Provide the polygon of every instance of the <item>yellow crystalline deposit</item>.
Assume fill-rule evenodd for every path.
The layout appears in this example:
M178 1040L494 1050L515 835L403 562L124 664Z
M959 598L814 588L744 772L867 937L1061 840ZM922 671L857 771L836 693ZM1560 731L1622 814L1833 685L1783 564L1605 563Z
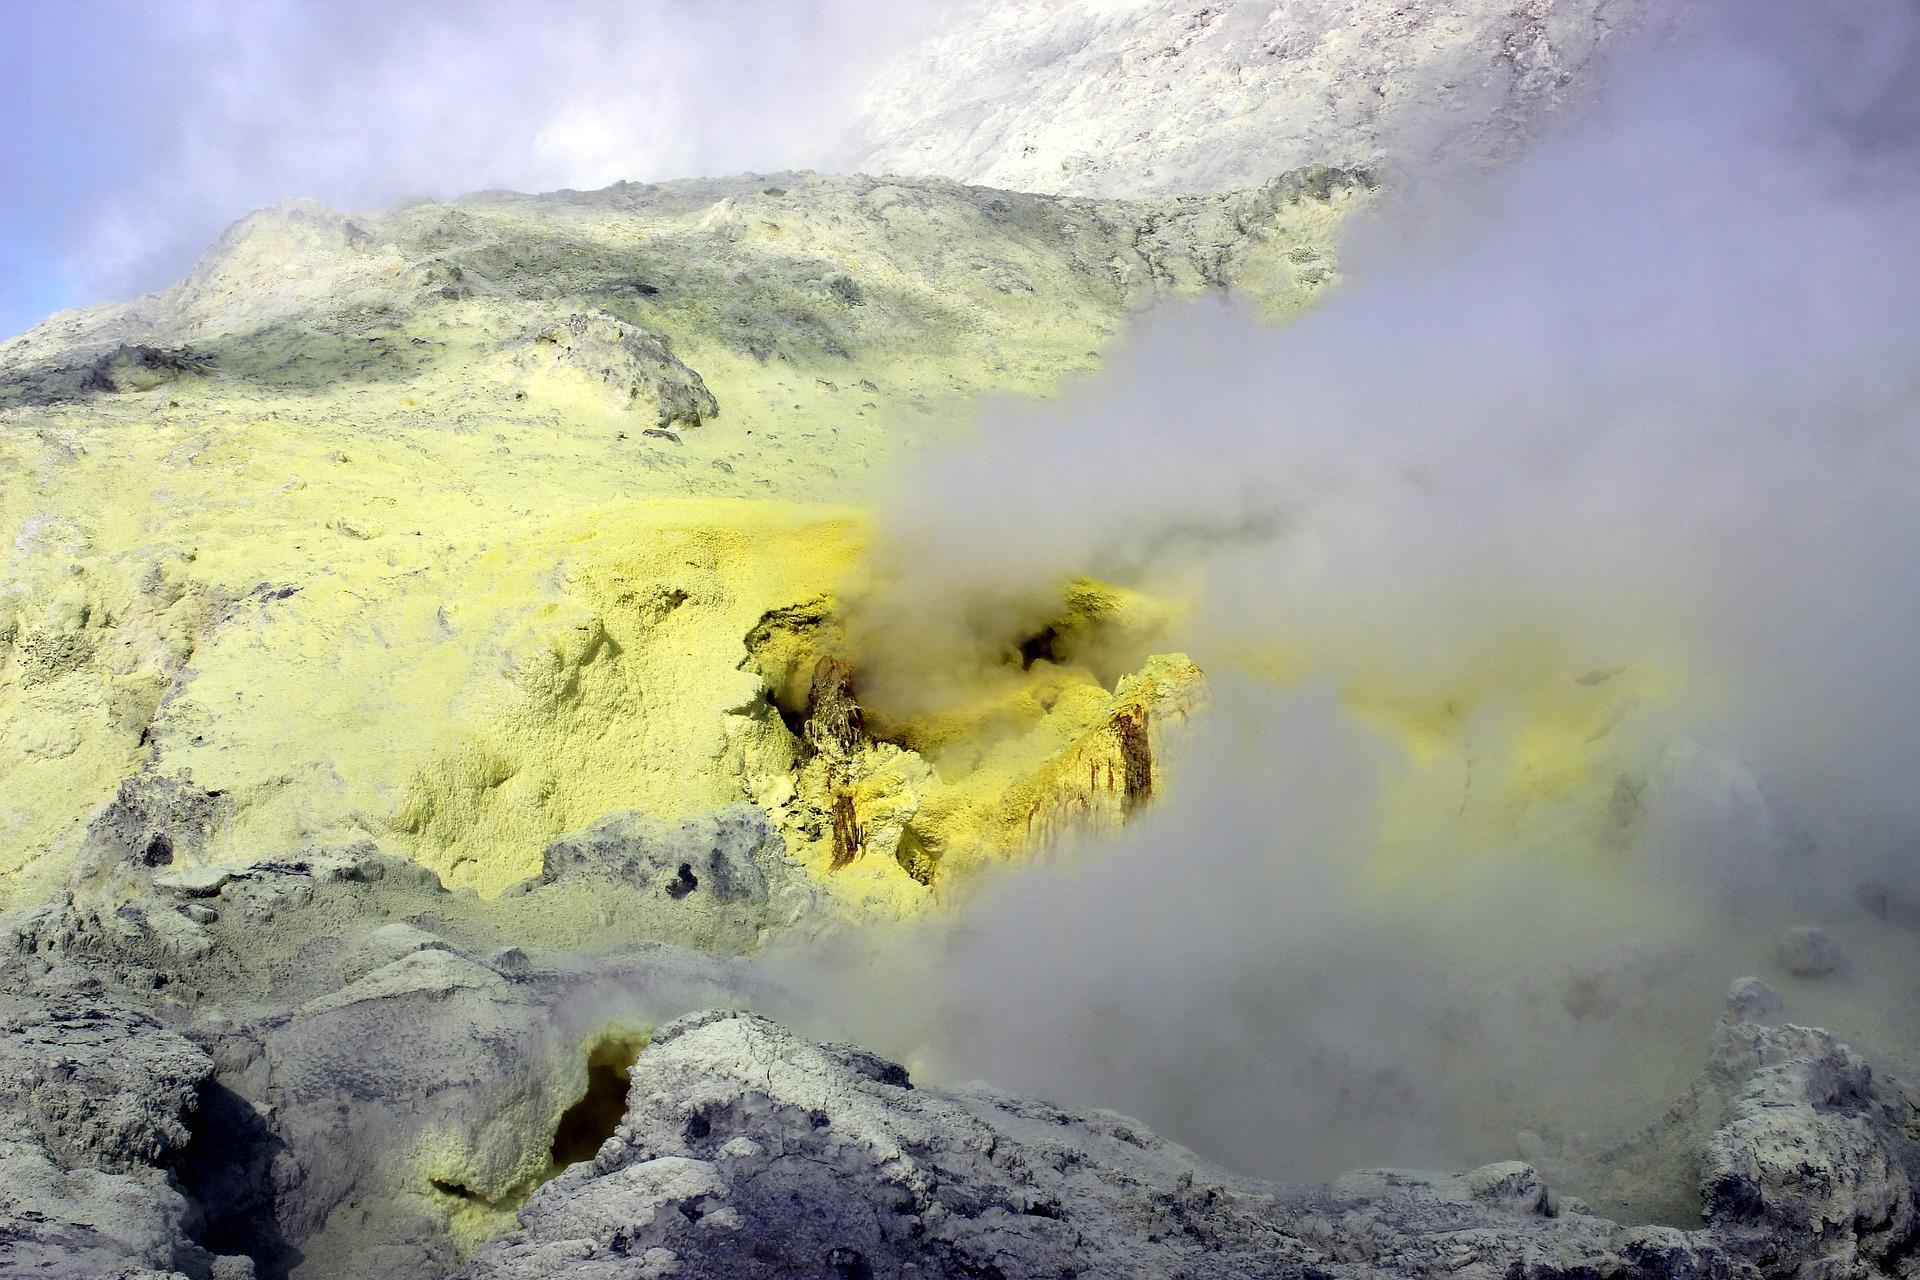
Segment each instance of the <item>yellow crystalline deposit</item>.
M0 902L39 900L56 889L77 856L136 831L167 834L151 856L206 863L361 837L404 850L456 883L492 893L537 868L546 841L621 807L669 817L747 798L769 808L808 865L831 860L832 796L812 796L804 729L807 665L835 647L840 599L861 571L865 508L905 450L964 431L969 403L989 390L1045 394L1082 369L1151 301L1239 282L1277 315L1300 308L1333 279L1333 229L1367 191L1353 180L1306 192L1296 184L1176 202L1065 200L928 182L792 174L529 196L490 194L350 218L306 201L243 218L177 286L134 302L62 314L0 349ZM866 824L879 851L827 875L838 886L881 880L889 904L924 902L929 870L997 850L1050 790L1033 779L1115 715L1116 681L1151 652L1148 628L1134 629L1125 654L1066 653L1075 622L1069 607L1055 657L1038 654L988 705L871 737L841 821ZM192 823L126 789L147 781L194 810Z
M751 777L786 769L791 749L755 678L739 670L743 637L763 612L831 584L858 547L857 525L831 511L727 500L657 499L642 506L594 512L474 556L457 580L436 582L432 569L382 601L346 588L302 606L294 596L283 628L231 630L217 640L205 675L184 691L174 714L197 729L168 764L189 771L199 785L246 797L212 856L330 837L352 827L398 834L412 854L452 882L492 892L535 871L546 842L619 807L678 817L749 796Z
M1620 855L1636 838L1657 765L1644 729L1674 699L1675 687L1671 671L1645 662L1593 669L1569 666L1549 654L1506 652L1504 660L1439 692L1386 681L1351 686L1347 698L1355 714L1398 746L1400 759L1387 780L1380 819L1382 851L1375 869L1384 882L1414 882L1440 889L1451 872L1468 872L1496 860L1552 857L1561 864L1582 863L1597 871L1620 868Z

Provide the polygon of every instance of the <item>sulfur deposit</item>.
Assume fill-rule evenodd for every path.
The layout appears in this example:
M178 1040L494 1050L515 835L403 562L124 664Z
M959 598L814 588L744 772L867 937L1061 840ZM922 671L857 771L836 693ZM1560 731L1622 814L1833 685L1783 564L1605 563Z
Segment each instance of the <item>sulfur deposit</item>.
M674 819L747 798L777 810L803 792L786 825L801 850L819 842L820 798L802 776L805 668L828 653L869 532L860 508L902 447L956 432L966 398L992 388L1044 389L1093 364L1130 313L1154 299L1236 283L1286 313L1332 281L1333 229L1369 192L1365 177L1339 173L1308 190L1294 179L1208 201L1135 203L1064 200L932 183L790 175L535 197L487 196L354 218L304 203L250 215L177 287L136 303L62 315L0 351L8 574L0 705L8 730L0 882L16 902L41 898L86 849L164 834L180 863L218 861L252 849L372 836L490 895L532 873L548 840L623 807ZM961 775L993 769L1005 794L950 801L917 751L900 757L878 825L899 824L921 805L971 810L981 834L921 832L984 855L1048 756L1112 713L1087 672L1047 661L1031 677L1073 689L1009 711L1019 731ZM862 869L856 900L894 901L915 885ZM117 831L94 818L118 794Z
M0 349L0 1275L166 1280L1163 1277L1829 1280L1916 1275L1920 1213L1920 1031L1912 1020L1920 904L1898 822L1817 801L1716 733L1751 701L1827 775L1904 767L1891 733L1846 734L1852 686L1764 649L1785 600L1730 644L1711 606L1752 586L1700 549L1771 500L1814 517L1754 557L1802 571L1835 532L1851 563L1907 546L1871 520L1903 474L1861 423L1912 387L1819 377L1857 469L1828 491L1756 483L1748 401L1698 474L1700 520L1667 532L1623 484L1699 464L1663 359L1720 393L1791 400L1797 362L1711 347L1741 317L1710 310L1665 351L1577 350L1510 300L1615 301L1610 238L1656 222L1683 245L1691 187L1636 133L1499 183L1546 138L1602 107L1616 55L1685 23L1634 0L1004 3L955 6L922 49L872 74L845 174L777 172L337 209L299 198L242 216L177 283L141 298L60 312ZM1889 569L1844 583L1821 665L1873 671L1907 632L1876 611L1904 581ZM1773 290L1740 314L1851 316L1778 282L1822 279L1830 240L1758 241ZM1496 249L1474 258L1421 198L1434 176L1491 204ZM1599 207L1557 259L1529 234L1558 198ZM1620 304L1607 321L1659 345L1671 308ZM1819 715L1788 716L1773 687L1834 695ZM1564 418L1602 438L1604 464L1552 433ZM1721 266L1718 233L1670 275Z

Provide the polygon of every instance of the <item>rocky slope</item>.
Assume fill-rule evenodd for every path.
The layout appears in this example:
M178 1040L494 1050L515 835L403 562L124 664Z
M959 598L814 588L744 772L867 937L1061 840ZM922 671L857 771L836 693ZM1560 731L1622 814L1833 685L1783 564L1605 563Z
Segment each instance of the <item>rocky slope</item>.
M995 740L971 769L934 772L924 726L890 724L886 743L853 740L831 786L805 778L808 673L838 636L840 598L859 589L867 498L900 450L950 436L987 388L1042 391L1091 364L1132 313L1151 300L1232 283L1286 313L1334 280L1332 230L1369 189L1356 175L1321 170L1216 199L1132 203L1032 196L945 183L786 175L531 197L493 194L354 218L302 203L244 218L176 288L132 303L63 314L0 349L0 726L0 898L42 898L88 846L139 836L182 863L370 837L489 894L536 872L549 841L623 809L676 820L745 798L776 814L796 854L833 864L833 806L849 797L871 852L829 883L856 910L903 911L925 896L932 864L981 858L1048 798L1050 762L1117 715L1114 687L1063 652L1018 670L1001 703L974 710ZM1020 634L995 638L1019 664ZM900 833L924 811L905 856Z
M873 172L930 174L1026 190L1097 196L1215 192L1244 184L1248 175L1276 173L1314 163L1404 171L1435 163L1484 163L1510 155L1545 116L1588 91L1596 62L1649 15L1645 0L1538 0L1508 4L1383 0L1022 0L966 5L927 45L889 71L870 92L854 167Z
M765 879L799 872L767 857L765 818L750 810L732 825L643 833L583 861L572 844L554 852L569 876L590 876L603 914L594 947L578 952L518 942L542 934L564 945L568 930L543 928L554 903L537 887L499 905L448 891L415 864L367 848L319 849L209 871L154 870L134 864L112 899L66 902L6 918L0 992L9 1016L0 1041L0 1091L8 1100L9 1129L0 1153L0 1274L115 1275L124 1267L195 1276L442 1276L478 1241L505 1229L530 1191L569 1161L624 1085L619 1077L653 1026L689 1010L753 997L761 984L729 960L641 939L672 933L724 946L726 933L689 924L706 916L748 921L770 898ZM730 865L757 889L671 893L677 867Z
M946 177L759 175L531 196L495 192L351 215L301 201L242 218L179 285L141 300L62 314L0 349L0 906L0 1166L0 1274L237 1280L564 1276L1855 1276L1914 1273L1920 1097L1827 1033L1787 1024L1767 987L1737 984L1702 1071L1655 1125L1620 1136L1563 1113L1514 1138L1514 1160L1458 1175L1370 1170L1315 1189L1236 1177L1120 1116L920 1078L864 1049L803 1038L823 1010L755 954L938 909L993 863L1119 828L1179 786L1183 726L1207 705L1209 678L1179 650L1182 603L1075 577L1044 601L999 602L960 649L979 665L901 703L866 685L857 608L876 575L872 507L910 453L960 437L984 395L1048 396L1103 361L1142 308L1226 288L1283 320L1339 281L1338 231L1390 176L1435 155L1494 160L1566 100L1644 8L1637 0L1480 3L1019 1L968 14L873 97L864 167ZM1496 742L1466 732L1457 690L1345 689L1354 712L1419 763L1382 802L1381 877L1422 878L1436 822L1483 845L1619 847L1633 835L1642 785L1615 731L1660 698L1659 671L1561 671L1549 661L1467 692L1502 710ZM1872 900L1873 945L1801 929L1770 968L1804 1011L1878 1029L1920 910L1896 895ZM1522 975L1519 1007L1624 1040L1680 960L1629 940L1597 969ZM1463 980L1453 1039L1476 1040L1482 990ZM1280 652L1249 658L1264 679L1287 669Z
M738 966L677 947L635 943L587 955L498 943L526 923L503 904L446 892L406 861L345 848L203 872L145 872L117 911L75 901L6 919L0 1050L0 1275L211 1280L324 1277L1006 1276L1857 1276L1906 1274L1920 1228L1920 1096L1823 1032L1783 1023L1780 998L1756 979L1735 983L1699 1076L1658 1125L1565 1171L1580 1182L1672 1180L1700 1207L1698 1229L1623 1224L1598 1215L1528 1163L1504 1162L1455 1176L1374 1169L1316 1189L1235 1177L1113 1112L1075 1112L979 1086L938 1088L853 1045L813 1043L760 1016L713 1006L779 1008L793 999ZM726 860L739 843L721 830L597 840L605 890L673 900L660 863ZM578 840L553 854L555 865L578 865Z

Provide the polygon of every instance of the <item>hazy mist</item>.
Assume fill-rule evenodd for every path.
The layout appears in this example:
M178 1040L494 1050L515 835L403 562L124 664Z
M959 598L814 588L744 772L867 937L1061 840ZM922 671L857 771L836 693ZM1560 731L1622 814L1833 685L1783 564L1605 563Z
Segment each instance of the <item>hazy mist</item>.
M871 696L884 700L987 664L1043 612L1062 578L1083 572L1197 601L1177 638L1215 679L1215 699L1157 811L1115 841L1001 874L938 933L815 958L828 1023L941 1073L1128 1112L1242 1170L1322 1177L1359 1162L1435 1163L1510 1156L1516 1128L1579 1134L1650 1120L1695 1064L1726 982L1773 965L1769 931L1780 923L1828 923L1856 946L1856 972L1820 1012L1859 1043L1906 1032L1864 1009L1902 1006L1913 936L1881 930L1853 901L1864 882L1920 895L1920 683L1909 652L1920 600L1920 346L1919 13L1903 2L1702 7L1683 30L1624 58L1595 111L1498 175L1418 174L1350 237L1340 284L1314 312L1275 329L1221 299L1156 314L1100 374L1049 402L994 405L969 446L928 461L903 481L883 551L894 571L862 611ZM1354 710L1365 690L1465 707L1450 739L1469 760L1497 758L1532 728L1533 699L1618 673L1658 673L1593 748L1596 766L1633 782L1607 843L1550 797L1505 822L1454 820L1443 805L1379 867L1383 796L1417 784L1407 748ZM1273 652L1304 674L1276 682L1257 674ZM1883 946L1906 958L1883 972L1870 958Z

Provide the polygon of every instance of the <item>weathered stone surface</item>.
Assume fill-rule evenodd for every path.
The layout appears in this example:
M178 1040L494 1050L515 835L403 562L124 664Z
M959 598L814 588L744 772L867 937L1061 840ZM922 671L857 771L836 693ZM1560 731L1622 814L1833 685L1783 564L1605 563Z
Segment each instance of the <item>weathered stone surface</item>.
M22 973L16 967L0 996L0 1274L47 1277L59 1280L210 1274L215 1258L192 1240L193 1206L167 1171L182 1159L192 1138L190 1126L215 1064L201 1049L87 982L14 985ZM230 1280L253 1275L244 1258L229 1258L217 1273Z
M541 880L549 884L571 876L602 876L656 888L676 901L701 891L726 901L765 902L769 883L760 862L780 840L761 810L751 805L735 805L704 817L668 824L628 810L608 815L581 831L561 837L545 850Z
M1778 948L1781 963L1793 975L1807 977L1823 977L1835 972L1845 965L1845 954L1837 939L1824 929L1808 926L1788 928L1779 935Z
M602 1044L638 1047L652 1025L753 988L744 971L722 959L668 945L631 944L588 954L482 946L455 908L468 899L416 883L419 867L366 849L348 848L227 867L216 899L148 892L110 910L73 902L6 919L9 960L0 1011L0 1240L24 1269L69 1252L78 1260L44 1274L95 1277L135 1263L205 1279L214 1250L271 1277L422 1277L446 1274L474 1240L502 1229L530 1190L555 1171L558 1124L589 1089L589 1061ZM180 909L214 901L222 908L198 924ZM174 929L202 944L181 951Z
M751 804L736 804L677 822L660 821L630 810L608 814L584 829L561 837L546 848L540 876L510 889L513 896L555 892L590 892L596 882L617 886L628 892L635 910L658 920L658 935L729 952L751 951L767 930L801 921L819 905L804 872L787 857L785 842L763 809Z
M168 350L142 344L122 343L89 360L71 364L45 366L18 372L0 372L0 400L10 399L20 403L42 405L81 399L92 395L150 391L183 378L208 373L212 364L210 356L184 348Z
M1644 0L1539 0L1523 5L1409 5L1388 0L1221 0L1203 5L1166 0L1003 0L951 6L930 42L899 61L870 92L855 168L870 172L931 174L1022 189L1083 195L1194 193L1250 184L1305 165L1418 166L1437 155L1480 161L1515 149L1543 115L1589 88L1592 62L1644 19Z
M1911 1095L1876 1083L1857 1056L1820 1031L1725 1021L1687 1118L1723 1093L1729 1104L1699 1154L1707 1226L1698 1231L1618 1225L1556 1198L1534 1168L1514 1161L1451 1177L1393 1171L1359 1172L1323 1189L1292 1188L1233 1177L1112 1113L1075 1113L983 1089L916 1089L899 1068L844 1046L814 1044L751 1014L703 1013L664 1027L634 1065L627 1117L597 1157L541 1188L522 1213L520 1230L483 1248L463 1275L479 1280L558 1276L991 1275L1000 1277L1226 1275L1710 1276L1873 1273L1896 1266L1914 1238L1916 1153Z
M1585 1175L1648 1187L1673 1178L1704 1212L1700 1230L1622 1225L1554 1192L1556 1152L1456 1175L1368 1170L1315 1189L1236 1177L1114 1113L1075 1112L979 1086L935 1089L861 1048L810 1042L755 1014L684 1011L771 998L742 968L673 947L637 945L592 955L490 945L458 895L411 880L405 861L350 847L227 868L214 921L188 922L177 897L148 892L107 913L72 903L9 918L0 1085L0 1259L32 1274L347 1277L692 1276L855 1275L1142 1276L1734 1276L1895 1274L1920 1238L1920 1098L1822 1031L1776 1024L1781 999L1756 978L1734 983L1706 1065L1686 1095L1640 1137L1582 1159ZM591 1062L620 1062L652 1034L626 1078L625 1109L573 1133L568 1150L609 1135L589 1162L563 1167L559 1128L593 1089ZM162 918L212 941L203 954L179 955ZM217 1013L194 990L230 992ZM270 910L272 933L245 922Z
M517 370L565 370L607 390L617 408L651 412L658 427L696 427L719 414L719 405L698 373L681 361L663 338L602 311L570 314L560 321L540 326L507 352L508 363Z
M1820 1029L1732 1022L1717 1035L1706 1073L1731 1085L1719 1127L1705 1145L1699 1170L1705 1219L1764 1270L1783 1270L1790 1263L1813 1275L1899 1274L1920 1239L1920 1127L1920 1093L1877 1075L1858 1054Z

